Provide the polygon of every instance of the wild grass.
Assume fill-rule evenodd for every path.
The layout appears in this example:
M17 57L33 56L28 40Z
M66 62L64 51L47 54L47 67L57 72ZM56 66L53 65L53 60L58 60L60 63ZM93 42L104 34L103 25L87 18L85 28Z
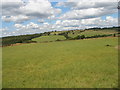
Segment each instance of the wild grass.
M74 34L70 33L69 34L70 37L74 37L78 35L93 36L96 35L111 34L117 33L117 29L116 31L114 30L109 30L105 29L107 30L100 30L96 31L92 30L88 30L83 32L77 31L74 32Z
M3 49L3 62L2 60L3 68L3 80L2 85L3 83L3 88L113 88L118 87L118 50L115 48L118 44L117 38L105 38L101 39L94 39L78 40L58 42L43 43L29 44L25 44L17 46L13 46L5 47ZM111 46L106 46L108 44Z
M32 39L32 41L37 41L38 43L42 42L46 42L55 41L59 39L60 40L64 40L66 38L63 36L58 35L60 36L57 35L50 35L48 36L43 36L36 38Z

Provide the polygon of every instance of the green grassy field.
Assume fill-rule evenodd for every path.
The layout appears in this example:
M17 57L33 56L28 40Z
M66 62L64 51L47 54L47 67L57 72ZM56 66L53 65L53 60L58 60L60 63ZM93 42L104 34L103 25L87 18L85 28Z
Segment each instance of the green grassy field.
M0 89L2 89L2 48L0 46Z
M70 37L74 37L78 35L93 36L96 35L111 34L117 33L117 31L113 30L109 30L105 29L107 30L100 30L96 31L92 30L87 30L83 32L77 31L74 32L74 34L70 33L69 34Z
M67 41L55 42L43 43L27 44L23 44L18 46L14 46L4 47L3 50L3 63L2 61L3 67L3 80L2 85L3 83L3 88L110 88L117 87L118 83L118 50L115 48L118 44L117 38L104 38L100 39L96 39L76 40ZM112 45L110 46L106 46L107 44Z
M69 36L73 38L79 35L85 35L86 37L91 36L98 35L109 34L113 34L118 32L114 30L109 30L105 29L107 30L100 30L96 31L92 30L87 30L83 32L79 31L81 30L72 31L74 32L69 32L68 35ZM57 34L62 33L67 31L58 31L56 32L51 32L51 35L47 36L42 36L32 39L32 41L37 41L38 43L47 42L53 42L57 40L57 39L61 40L65 40L66 38L65 37L61 35L57 35ZM55 33L56 35L54 35ZM73 33L74 33L74 34L73 35Z
M43 36L36 38L35 38L31 40L36 41L40 43L41 42L45 42L56 41L57 39L62 40L63 40L66 38L63 36L58 35L60 36L57 35L50 35L48 36Z

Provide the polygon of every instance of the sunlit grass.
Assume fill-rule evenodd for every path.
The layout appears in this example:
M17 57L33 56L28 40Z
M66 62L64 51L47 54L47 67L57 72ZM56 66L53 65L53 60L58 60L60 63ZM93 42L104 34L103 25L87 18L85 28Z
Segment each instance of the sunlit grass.
M34 41L40 42L44 42L55 41L59 39L60 40L64 40L66 38L63 36L58 35L60 36L57 35L50 35L48 36L42 36L37 38L31 39Z
M26 44L15 46L4 47L3 50L3 88L110 88L117 87L118 81L118 51L115 47L117 46L118 42L117 43L118 38L104 38L102 39L81 40L68 41L56 42L46 43ZM107 44L112 45L110 46L106 46Z
M118 31L113 30L109 30L105 29L107 30L97 30L99 31L90 30L84 31L86 32L75 31L74 34L70 33L69 34L70 37L74 37L78 35L80 35L91 36L98 35L109 34L113 34L117 32Z

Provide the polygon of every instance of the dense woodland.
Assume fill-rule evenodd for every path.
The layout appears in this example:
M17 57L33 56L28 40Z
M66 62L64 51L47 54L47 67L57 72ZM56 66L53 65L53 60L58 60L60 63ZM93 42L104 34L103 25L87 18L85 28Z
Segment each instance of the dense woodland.
M50 32L46 32L38 34L25 35L15 36L2 37L0 40L2 43L1 42L2 45L0 46L8 46L12 44L21 43L36 43L36 41L32 41L32 39L37 37L44 36L48 36L53 32L58 32L56 31L52 31ZM71 40L82 39L93 38L104 37L113 36L114 37L119 35L117 34L120 34L119 29L119 27L113 27L111 28L92 28L83 30L79 30L81 33L86 31L87 30L95 30L93 31L101 30L112 29L117 31L119 33L116 34L117 33L110 34L106 34L100 35L88 36L90 37L83 35L77 35L77 36L73 38L67 35L72 32L73 35L75 30L66 31L58 33L57 35L63 35L66 39L67 40ZM60 41L58 38L56 41ZM54 35L56 35L55 33Z

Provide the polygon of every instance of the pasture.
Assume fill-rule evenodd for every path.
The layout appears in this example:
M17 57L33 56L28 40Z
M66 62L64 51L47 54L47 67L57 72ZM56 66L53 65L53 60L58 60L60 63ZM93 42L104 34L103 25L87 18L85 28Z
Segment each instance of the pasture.
M44 42L48 42L55 41L59 39L60 40L64 40L66 38L63 36L58 35L60 36L57 35L50 35L48 36L43 36L36 38L32 39L33 41L37 41L39 43Z
M91 30L87 30L83 32L77 31L70 33L69 34L70 37L74 37L78 35L92 36L97 35L109 34L113 34L119 32L116 30L109 30L105 29L107 30L95 30L97 31ZM73 33L74 33L74 34L73 35Z
M17 46L12 46L4 47L2 52L3 56L2 65L3 63L3 76L2 74L3 80L3 88L116 88L118 84L118 51L116 47L117 47L118 43L118 38L116 37L107 37L109 38L94 39L74 40L66 41L54 42L44 43L40 43L24 44ZM106 45L110 45L111 46L106 46Z

